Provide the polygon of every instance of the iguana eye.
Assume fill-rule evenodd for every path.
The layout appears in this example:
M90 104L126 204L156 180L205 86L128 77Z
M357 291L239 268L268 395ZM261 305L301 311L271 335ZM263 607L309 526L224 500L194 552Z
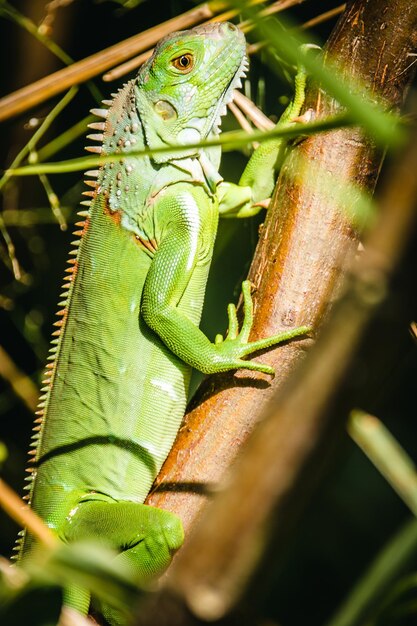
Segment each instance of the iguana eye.
M186 53L176 58L171 61L172 64L175 68L183 73L187 73L191 71L194 65L194 59L192 53Z

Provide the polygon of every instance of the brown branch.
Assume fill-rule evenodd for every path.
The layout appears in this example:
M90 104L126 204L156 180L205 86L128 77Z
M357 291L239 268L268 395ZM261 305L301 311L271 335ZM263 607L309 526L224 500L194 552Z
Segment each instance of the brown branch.
M263 355L262 359L275 367L278 376L270 383L260 375L238 374L208 378L202 387L147 503L171 510L182 518L188 539L171 568L169 583L200 616L220 616L235 600L255 562L266 520L274 503L280 514L277 532L282 532L282 520L294 513L302 476L313 454L322 447L328 425L324 408L339 384L367 318L380 298L388 273L396 261L410 226L410 196L415 193L413 175L404 176L404 168L416 167L401 164L395 189L386 193L380 223L370 236L360 275L354 274L352 291L335 312L332 324L306 360L310 367L302 369L302 383L288 385L289 375L305 356L306 341L295 342ZM343 129L307 139L294 149L280 176L273 207L268 216L249 276L258 288L256 303L256 327L253 338L270 335L291 325L320 325L328 314L331 301L340 290L342 269L358 245L358 235L325 190L329 174L336 187L355 182L361 190L373 190L382 159L372 144L358 129ZM349 3L328 44L326 53L340 62L340 74L359 79L392 108L400 105L412 75L408 55L415 51L417 4L404 1L359 0ZM251 430L264 414L271 396L281 390L280 403L267 408L268 417L239 460L224 489L213 502L191 539L189 532L206 500L201 485L217 484ZM307 104L320 117L336 111L339 106L315 87L309 91ZM301 156L316 165L317 177L314 185L299 180L293 171ZM155 614L156 602L149 613L144 612L140 624L163 624L163 612ZM189 623L179 603L177 623ZM346 324L346 311L350 307L353 322ZM407 157L413 162L417 157L413 148ZM161 607L166 596L157 596ZM336 350L336 338L342 343Z
M415 132L408 149L393 173L381 203L381 214L377 226L365 243L365 251L360 261L353 263L347 292L337 304L317 344L283 389L273 399L264 413L262 421L248 442L244 454L239 458L225 487L214 500L172 570L168 586L183 595L188 606L203 619L219 618L233 606L252 571L267 536L267 524L274 512L274 539L283 545L287 530L294 518L294 509L304 490L302 482L312 459L328 440L328 406L333 399L351 361L370 316L385 297L388 280L410 234L416 216L417 178L411 175L417 166L417 132ZM262 475L257 474L262 466Z
M348 251L356 250L358 237L348 221L330 201L321 184L320 170L333 179L355 182L363 189L373 189L381 160L371 143L363 138L358 130L344 129L306 139L297 147L281 173L274 202L267 218L250 273L251 280L257 286L255 338L275 333L291 325L318 325L324 318L331 299L337 290L343 261ZM273 381L250 373L210 377L203 385L178 439L161 473L149 502L156 506L162 505L181 514L187 527L191 524L202 502L201 495L164 490L161 486L172 484L216 483L259 416L272 392L281 385L294 365L304 354L304 340L263 354L262 359L274 366L278 374ZM342 72L359 77L381 95L394 107L400 104L410 77L408 53L413 48L410 31L411 15L405 18L403 12L387 6L384 13L375 10L375 0L370 5L378 14L371 19L371 31L362 36L363 20L358 21L351 6L339 22L327 47L332 56L349 62ZM319 168L315 188L289 175L292 161L299 159L300 154ZM324 116L335 109L336 104L316 89L311 89L307 96L308 106L316 110L317 116ZM382 14L387 28L381 30ZM384 5L392 4L385 0Z

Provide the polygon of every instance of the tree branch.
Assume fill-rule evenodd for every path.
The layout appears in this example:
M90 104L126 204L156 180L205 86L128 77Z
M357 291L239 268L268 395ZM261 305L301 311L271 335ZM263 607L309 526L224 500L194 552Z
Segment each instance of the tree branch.
M341 380L370 313L380 301L389 272L397 259L410 226L413 175L405 175L411 165L402 163L394 187L387 191L380 220L370 235L369 248L358 275L353 274L351 294L336 308L332 322L315 349L305 358L305 339L263 354L262 359L276 368L277 376L270 383L263 375L239 373L208 378L196 398L172 451L147 502L170 510L182 517L188 538L170 571L169 584L202 617L219 617L235 602L256 561L267 519L273 505L280 511L280 521L293 514L301 487L301 478L315 452L319 451L327 437L328 419L325 409ZM328 195L329 176L336 190L343 193L345 183L358 185L359 189L372 191L381 165L381 155L359 129L342 129L306 139L293 150L280 175L273 204L266 221L249 276L257 288L255 339L298 325L320 326L328 315L332 302L340 291L342 274L357 248L359 235L353 228L348 217ZM410 60L416 41L417 5L403 0L359 0L349 3L326 47L326 56L339 62L342 75L356 78L393 109L400 106L413 73ZM215 497L191 539L189 532L205 501L203 485L217 484L260 417L262 423L232 471L222 492ZM338 110L339 105L315 87L310 88L306 103L320 118ZM301 159L315 165L315 181L302 181L294 172ZM144 611L140 624L164 623L160 612L155 613L156 603L152 603L152 618ZM289 383L290 373L305 359L305 366ZM408 155L409 162L416 160L416 137ZM179 623L190 623L185 613ZM269 404L272 394L280 401ZM165 596L157 596L160 607Z

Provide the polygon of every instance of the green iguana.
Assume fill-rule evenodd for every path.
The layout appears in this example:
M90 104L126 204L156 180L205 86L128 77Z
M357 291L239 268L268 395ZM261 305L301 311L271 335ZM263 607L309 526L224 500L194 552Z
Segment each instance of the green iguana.
M235 307L229 306L229 334L213 343L198 329L219 214L249 215L257 212L272 191L279 141L264 143L251 158L238 186L224 182L218 172L221 150L186 147L219 134L220 117L246 69L245 40L239 29L231 23L213 23L168 36L160 42L135 79L127 83L103 109L92 110L102 120L89 125L98 132L88 137L101 145L86 149L99 154L114 154L114 159L87 173L86 210L82 212L67 273L34 430L26 500L64 542L94 538L109 544L143 581L162 572L184 540L181 521L171 513L142 504L173 443L184 414L191 368L208 373L244 368L273 374L272 367L243 359L250 354L307 332L305 326L254 343L247 342L252 323L252 307L249 282L243 283L245 321L238 333ZM65 591L65 604L85 614L89 609L90 593L76 586ZM23 530L19 539L19 560L30 558L36 540ZM183 146L182 152L160 152L141 159L133 154L147 147L153 149L175 144ZM287 117L299 114L301 95L287 111ZM111 624L124 623L111 609L106 615Z

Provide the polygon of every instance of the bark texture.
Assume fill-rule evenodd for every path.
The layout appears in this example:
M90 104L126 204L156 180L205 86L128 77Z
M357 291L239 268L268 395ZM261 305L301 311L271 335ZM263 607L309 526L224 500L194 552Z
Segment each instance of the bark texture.
M359 235L329 193L329 183L340 189L346 183L357 185L360 190L373 190L381 165L381 155L359 129L349 128L310 137L295 147L280 174L275 195L264 226L249 275L255 286L255 326L251 338L256 339L273 334L292 326L308 325L318 330L340 288L340 281L346 261L357 248ZM245 372L210 377L204 382L187 415L183 427L147 501L151 505L170 509L181 517L187 534L206 499L206 488L217 484L263 413L270 398L284 384L293 368L303 359L311 340L302 339L262 354L261 359L275 367L276 375L273 380L261 374ZM326 47L325 55L340 64L340 77L356 78L391 109L398 109L402 103L413 72L411 52L415 51L417 38L417 7L415 2L383 0L359 0L350 3L337 24ZM339 110L338 104L314 85L308 89L306 107L314 110L317 119ZM293 172L301 157L316 167L316 180L307 182Z
M294 325L311 325L316 331L328 317L330 321L310 354L305 353L312 340L304 339L261 355L263 360L274 366L278 375L271 381L262 375L239 373L206 379L147 502L176 512L184 522L187 539L169 573L165 590L141 614L139 624L167 623L186 624L197 623L189 610L203 619L220 619L237 602L262 552L272 513L275 509L274 531L278 536L299 507L304 477L329 435L329 403L333 399L371 313L384 297L390 272L397 261L411 223L416 186L412 182L417 153L413 146L393 178L396 182L388 191L379 222L369 236L369 248L357 273L352 269L347 294L333 307L335 298L340 296L343 276L357 249L359 236L337 199L347 183L365 191L373 191L383 157L358 127L318 135L300 142L285 162L249 275L256 288L256 325L252 338L264 337ZM356 78L391 109L400 107L412 76L417 33L417 3L385 0L358 0L349 2L327 45L325 56L340 64L340 77ZM319 118L338 111L339 105L314 85L309 88L306 106ZM204 485L217 485L231 465L218 493L195 525L206 499ZM301 176L300 164L313 164L314 178ZM236 452L246 442L244 453L236 460ZM259 419L260 425L248 439Z

